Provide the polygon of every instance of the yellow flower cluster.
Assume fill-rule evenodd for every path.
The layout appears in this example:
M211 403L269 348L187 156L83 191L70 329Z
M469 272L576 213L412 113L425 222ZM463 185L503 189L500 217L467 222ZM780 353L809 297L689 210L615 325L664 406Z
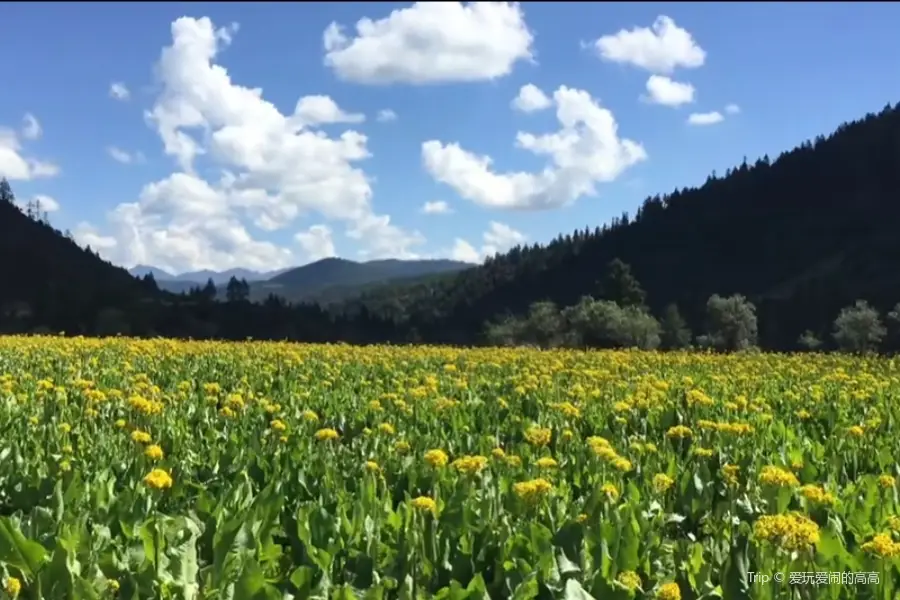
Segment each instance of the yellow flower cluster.
M868 542L862 544L861 549L866 553L874 555L880 558L892 558L900 556L900 544L894 542L889 534L882 533L876 535Z
M462 473L471 474L476 474L483 470L488 465L488 460L486 457L478 455L466 455L454 460L451 466Z
M820 535L818 525L807 517L798 513L788 513L790 514L768 515L761 516L754 524L753 533L756 538L773 544L787 551L798 551L806 549L818 543Z
M549 428L531 427L525 431L524 436L527 442L533 446L540 447L549 445L552 439L552 432Z
M143 482L148 486L154 489L159 490L171 488L173 484L173 480L171 476L167 471L160 469L154 469L144 477Z
M448 464L449 458L445 451L438 449L432 449L425 452L424 457L425 462L431 466L431 467L438 468L442 467Z
M759 477L760 482L766 485L777 487L795 487L799 485L799 481L793 473L782 468L772 465L767 465L762 468Z
M553 486L550 482L542 478L516 483L513 486L513 491L516 496L528 503L535 503L552 492Z

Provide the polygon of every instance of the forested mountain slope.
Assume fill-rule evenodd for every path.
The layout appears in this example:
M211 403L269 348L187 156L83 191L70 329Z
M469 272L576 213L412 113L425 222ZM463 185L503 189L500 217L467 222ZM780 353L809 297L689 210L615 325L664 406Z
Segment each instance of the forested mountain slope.
M377 289L345 307L351 312L364 305L370 311L407 323L428 341L468 342L476 338L487 320L507 311L521 314L533 301L550 300L566 306L593 291L605 265L615 257L627 262L646 290L651 308L658 313L667 303L676 302L692 325L701 326L704 304L711 294L742 293L758 304L761 340L768 347L789 347L805 328L825 334L840 308L861 297L884 309L900 300L900 277L896 276L900 246L900 109L887 106L882 112L842 126L828 137L820 136L770 161L768 157L731 169L722 177L710 177L702 187L678 190L670 194L648 198L633 218L624 217L607 226L560 236L545 246L521 246L478 267L422 284Z

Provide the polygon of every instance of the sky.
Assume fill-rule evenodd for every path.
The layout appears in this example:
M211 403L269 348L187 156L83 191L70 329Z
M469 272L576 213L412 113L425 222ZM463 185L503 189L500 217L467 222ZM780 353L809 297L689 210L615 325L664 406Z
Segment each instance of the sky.
M645 197L703 183L710 173L781 152L900 99L896 62L900 54L899 3L283 3L159 3L8 3L3 8L4 32L0 39L0 174L9 180L21 204L37 198L53 223L119 266L151 265L173 272L240 267L268 271L335 256L356 260L387 258L448 258L476 262L521 243L546 243L559 234L599 225L638 207Z

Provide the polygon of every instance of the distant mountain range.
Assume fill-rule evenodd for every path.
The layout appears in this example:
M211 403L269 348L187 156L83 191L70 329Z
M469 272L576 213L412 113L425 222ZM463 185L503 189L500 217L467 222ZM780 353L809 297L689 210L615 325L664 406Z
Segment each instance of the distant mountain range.
M134 277L142 277L151 273L158 283L163 281L170 282L174 281L205 284L211 278L216 285L225 285L233 275L238 279L245 279L249 282L268 279L289 270L285 269L263 272L259 272L247 269L237 268L221 271L203 270L183 273L176 275L156 267L144 265L138 265L128 270Z
M138 265L128 270L135 278L152 274L160 288L175 293L186 292L195 286L203 286L211 278L222 294L230 278L245 279L250 283L250 300L259 302L272 293L294 302L303 301L336 302L378 285L444 273L460 271L475 266L469 263L450 260L403 260L391 259L360 262L339 258L327 258L299 267L262 272L239 268L220 271L203 270L175 275L163 269L145 265Z

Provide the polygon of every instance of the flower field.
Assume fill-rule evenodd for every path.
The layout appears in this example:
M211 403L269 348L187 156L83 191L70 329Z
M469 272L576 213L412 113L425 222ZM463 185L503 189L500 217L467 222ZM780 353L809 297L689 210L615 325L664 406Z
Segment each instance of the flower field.
M722 356L670 353L375 347L0 337L0 596L39 599L335 599L628 598L895 599L900 593L900 364L888 359L758 354Z

